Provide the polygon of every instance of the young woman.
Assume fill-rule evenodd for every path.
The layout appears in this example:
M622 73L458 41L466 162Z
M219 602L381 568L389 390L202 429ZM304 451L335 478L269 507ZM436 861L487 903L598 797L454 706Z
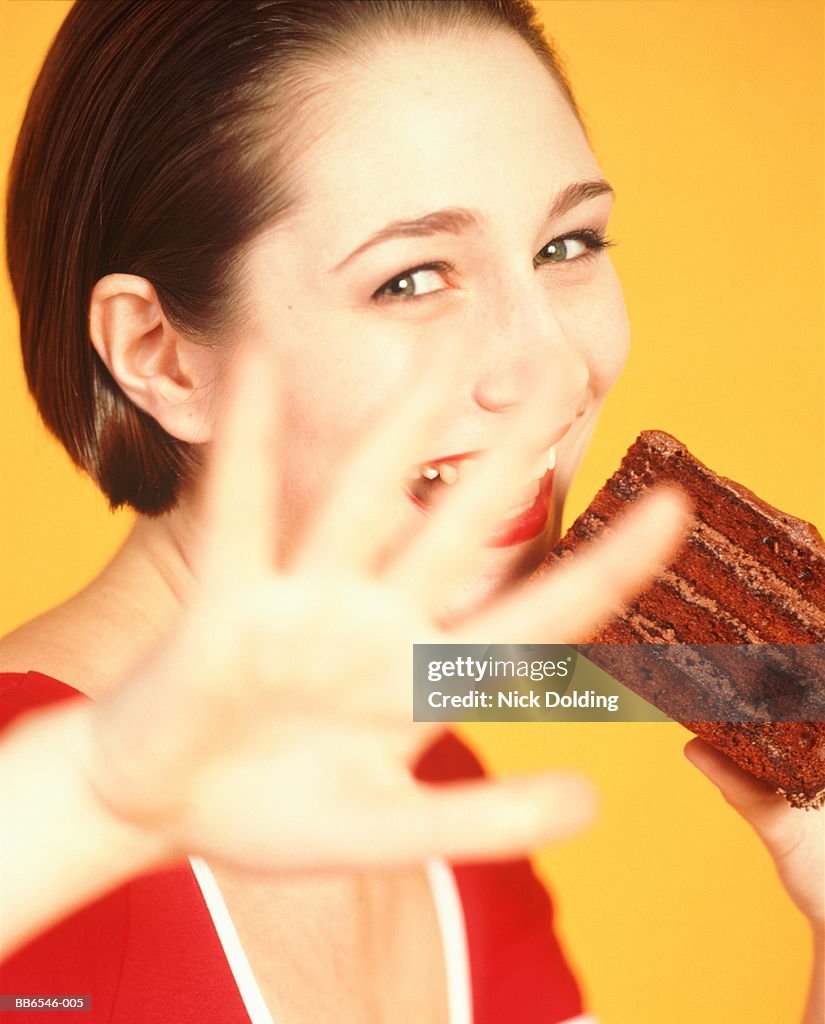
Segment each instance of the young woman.
M669 491L652 497L610 538L541 585L524 582L558 535L563 499L628 345L622 296L605 250L612 192L590 150L569 89L526 4L516 0L262 0L250 3L78 3L43 66L18 144L9 194L8 251L28 378L45 421L115 504L130 503L140 514L126 545L83 593L4 640L6 732L2 770L17 783L2 799L15 842L3 844L9 953L2 991L87 991L99 1020L509 1021L585 1019L578 989L553 935L550 904L524 861L503 859L576 828L591 816L588 785L568 775L484 783L472 754L453 737L410 722L409 645L421 640L562 642L582 637L646 581L679 540L684 503ZM815 826L698 745L695 755L770 845L792 894L821 935ZM451 871L442 857L471 863Z

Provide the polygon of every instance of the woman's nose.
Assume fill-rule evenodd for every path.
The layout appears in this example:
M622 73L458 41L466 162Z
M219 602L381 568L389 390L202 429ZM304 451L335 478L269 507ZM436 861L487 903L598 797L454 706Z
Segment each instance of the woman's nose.
M488 333L481 351L473 388L473 398L480 407L489 412L503 412L523 402L528 394L535 391L537 379L546 382L552 391L553 403L575 416L585 395L589 379L589 369L583 354L574 344L549 306L549 299L543 292L538 298L531 296L529 300L511 304L509 315L500 319Z

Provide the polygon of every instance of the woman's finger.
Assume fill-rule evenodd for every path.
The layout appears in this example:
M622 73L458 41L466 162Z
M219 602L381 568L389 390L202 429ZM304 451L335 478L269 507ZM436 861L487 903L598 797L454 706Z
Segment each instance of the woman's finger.
M788 824L795 818L803 820L809 812L791 806L782 795L778 794L766 782L757 779L738 766L725 755L700 739L695 737L684 748L685 757L708 778L719 790L724 800L747 821L774 854L788 852L782 849L783 842L793 830Z
M394 403L391 411L381 416L366 438L344 463L331 498L304 538L293 568L324 570L369 570L398 528L398 515L411 469L425 457L426 447L450 398L459 390L468 365L471 338L449 340L440 346L434 357L420 373L411 390Z
M450 591L462 578L483 552L494 528L500 526L507 512L522 501L528 488L533 499L537 496L540 478L547 472L548 450L558 437L560 428L551 422L559 407L552 397L559 384L540 374L520 408L510 418L501 436L480 459L471 478L458 484L445 496L426 527L399 555L388 570L388 578L394 580L425 614L437 614Z
M510 857L576 833L591 823L595 816L596 800L593 788L583 777L571 773L455 783L448 786L434 786L411 781L380 809L380 835L376 835L372 808L364 810L373 823L363 820L364 833L374 836L369 846L377 862L408 862L434 856L443 856L451 860L474 860ZM364 859L363 842L358 854Z
M700 739L696 738L688 742L684 749L685 757L717 786L727 802L746 817L754 810L775 805L781 807L788 806L784 798L780 797L764 782L757 779L740 768L726 756Z
M229 580L249 579L270 571L275 563L279 480L277 470L279 446L280 404L278 398L277 370L273 354L260 342L245 342L233 353L226 376L216 429L201 497L205 525L200 541L201 552L199 560L204 578L219 588Z
M598 627L620 612L622 607L637 594L672 557L683 538L688 520L689 504L682 492L668 485L660 485L643 497L600 537L539 579L525 583L511 595L503 597L492 609L479 613L453 634L455 642L575 643L588 639Z
M791 806L781 794L772 791L765 783L750 776L723 754L699 739L693 739L685 746L685 755L719 790L726 802L737 811L754 830L772 857L781 880L791 898L814 926L820 931L825 926L825 811L825 807L803 809Z

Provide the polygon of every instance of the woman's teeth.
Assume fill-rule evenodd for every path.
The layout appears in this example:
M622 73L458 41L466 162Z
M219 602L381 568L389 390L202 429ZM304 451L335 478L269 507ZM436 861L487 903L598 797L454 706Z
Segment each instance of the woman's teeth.
M547 453L546 466L547 470L555 470L556 460L557 446L555 445L549 448Z
M438 479L449 485L453 484L469 475L476 464L476 460L470 459L463 459L454 463L446 462L427 464L423 464L409 473L410 480L426 479L432 481Z
M443 482L447 484L454 484L459 478L459 471L455 466L448 464L441 464L439 467L439 474Z
M456 460L421 464L409 473L410 481L434 481L439 480L445 484L452 485L470 475L477 465L477 459L465 458ZM507 517L517 514L529 506L535 499L540 481L548 470L554 470L556 463L557 445L554 445L540 455L530 474L530 484L524 489L522 502L526 501L510 512ZM525 500L529 490L529 500Z

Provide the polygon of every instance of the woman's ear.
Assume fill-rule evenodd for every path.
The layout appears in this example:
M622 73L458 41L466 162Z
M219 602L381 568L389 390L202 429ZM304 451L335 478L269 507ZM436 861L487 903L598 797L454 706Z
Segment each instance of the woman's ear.
M213 430L213 390L219 367L218 353L212 348L192 342L175 330L164 315L154 287L146 278L127 274L111 274L99 280L92 290L89 313L89 327L92 343L112 376L127 396L142 410L153 417L168 434L180 440L194 444L211 441Z

